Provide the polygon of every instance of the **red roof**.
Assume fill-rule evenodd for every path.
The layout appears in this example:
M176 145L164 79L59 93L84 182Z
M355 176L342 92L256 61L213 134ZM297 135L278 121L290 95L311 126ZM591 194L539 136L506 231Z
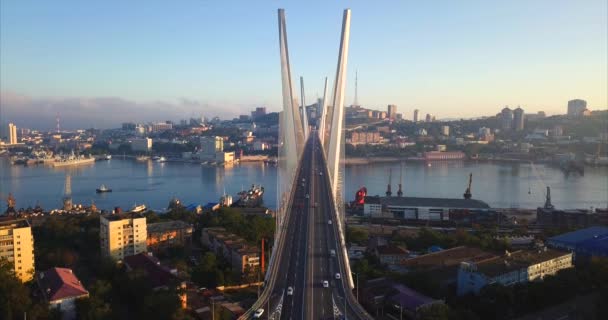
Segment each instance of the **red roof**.
M79 280L73 273L71 269L65 268L59 268L55 267L39 274L38 281L41 289L47 300L50 302L67 298L72 298L87 295L90 293L84 288Z
M178 282L180 280L168 268L161 266L159 260L154 257L149 255L146 253L141 253L139 254L125 257L124 262L130 270L142 269L147 275L152 288L158 288L168 286L174 282Z

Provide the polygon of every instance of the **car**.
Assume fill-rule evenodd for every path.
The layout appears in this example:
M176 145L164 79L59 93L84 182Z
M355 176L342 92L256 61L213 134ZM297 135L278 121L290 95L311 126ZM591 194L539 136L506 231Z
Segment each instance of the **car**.
M287 295L289 296L293 295L293 289L290 285L290 287L288 287L287 291Z
M340 278L341 280L341 276L340 273L336 273L335 275L335 279L339 280Z
M328 225L332 225L332 220L328 220Z
M330 250L330 255L333 257L337 256L336 255L336 251L333 249Z
M328 288L329 286L329 284L327 280L324 280L322 283L322 284L324 288Z
M307 193L305 197L307 198L305 199L307 199L311 198L310 197L309 193L308 195Z
M319 172L319 175L322 176L324 174L321 172Z
M253 318L260 318L263 314L265 310L261 308L257 310L256 310L253 316Z

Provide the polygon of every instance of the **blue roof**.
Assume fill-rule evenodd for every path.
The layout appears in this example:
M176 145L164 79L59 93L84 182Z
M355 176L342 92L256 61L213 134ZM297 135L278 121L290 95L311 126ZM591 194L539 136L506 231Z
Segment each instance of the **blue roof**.
M217 202L210 202L206 204L203 207L203 208L208 209L210 209L214 207L220 203Z
M429 247L427 251L431 253L436 252L442 251L445 250L441 247L436 245L432 245L434 246Z
M589 240L603 238L608 237L608 227L595 226L589 228L577 230L575 231L563 234L550 238L549 241L554 242L572 245L576 246L577 245Z

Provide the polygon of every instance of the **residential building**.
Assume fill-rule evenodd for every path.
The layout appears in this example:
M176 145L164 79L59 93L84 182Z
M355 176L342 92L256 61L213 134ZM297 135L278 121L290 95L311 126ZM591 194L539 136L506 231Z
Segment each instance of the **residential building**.
M127 213L121 214L104 215L100 216L100 243L102 255L119 261L124 259L125 257L135 255L147 251L147 228L146 219L142 214Z
M67 320L77 319L75 300L89 298L89 292L85 289L80 281L76 276L71 269L55 267L43 272L40 272L37 277L37 282L44 299L49 305L49 309L57 309L61 311L62 319Z
M211 155L215 156L215 154L219 152L223 152L224 146L224 141L223 137L215 136L206 136L200 138L201 148L201 153L204 155L211 156Z
M181 303L181 307L185 309L187 306L186 282L181 279L177 276L177 269L171 269L161 265L160 261L154 257L151 253L138 253L138 254L126 257L125 256L124 263L128 271L140 270L143 271L147 278L147 281L154 291L163 290L167 290L173 287L174 288L178 289L178 297Z
M364 216L392 218L418 220L427 220L446 221L451 219L451 215L459 212L465 210L472 214L477 213L487 213L490 209L489 205L482 201L471 199L426 198L412 197L389 197L367 196L364 200Z
M425 122L432 122L433 118L433 116L432 115L427 113L425 118Z
M252 111L251 114L251 118L254 120L265 115L266 115L266 107L256 107L255 111Z
M13 123L9 123L8 126L8 143L11 144L16 144L18 143L17 128Z
M25 219L16 219L12 217L0 217L0 258L5 258L12 267L16 275L22 282L26 282L32 279L35 270L34 263L34 240L29 222Z
M153 223L147 224L147 249L155 251L161 251L170 247L179 246L187 246L191 245L193 229L192 225L180 220L174 220L172 221Z
M150 126L150 131L153 132L159 132L171 130L173 129L173 125L171 122L167 121L168 122L164 122L152 123Z
M350 143L354 145L361 144L372 144L379 143L382 141L382 137L381 137L379 132L375 131L363 132L361 132L356 131L351 133L350 142Z
M512 129L513 127L513 121L514 115L512 110L507 106L506 107L502 109L500 116L501 129L507 131Z
M567 115L571 117L575 117L582 116L584 111L587 109L587 103L585 100L579 99L576 99L568 101Z
M402 263L402 262L409 257L409 251L402 247L393 245L387 245L383 246L379 246L375 248L374 253L379 259L382 264L389 265L398 265Z
M233 268L237 268L243 273L255 270L260 267L260 252L258 248L253 246L248 245L244 239L234 234L228 232L223 228L203 228L201 236L201 243L217 254L222 254L226 259L232 263Z
M557 249L569 251L574 253L577 262L582 261L595 256L604 257L608 257L608 227L598 226L577 230L549 238L546 243L550 247Z
M413 118L413 122L418 122L419 118L419 110L417 109L414 110Z
M392 104L387 106L387 114L390 119L395 120L397 116L397 106Z
M131 142L131 150L135 152L148 152L152 150L152 148L153 142L151 138L143 138L139 139L132 139Z
M572 267L572 253L570 253L544 248L539 250L526 250L516 251L512 253L508 252L503 256L478 262L462 262L459 269L458 274L457 294L462 295L473 292L478 293L484 286L497 283L502 285L508 286L531 281L542 280L545 276L554 275L560 270Z
M442 125L444 126L441 126L441 134L444 136L449 136L450 134L450 127L446 125Z
M524 128L525 112L520 106L513 111L513 129L516 131L522 131Z

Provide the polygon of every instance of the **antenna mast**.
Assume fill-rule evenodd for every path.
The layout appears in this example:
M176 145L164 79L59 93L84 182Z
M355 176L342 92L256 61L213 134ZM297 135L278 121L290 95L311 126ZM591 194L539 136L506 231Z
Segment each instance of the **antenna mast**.
M393 168L389 169L389 181L387 187L386 196L389 197L392 195L391 186L392 169Z
M465 199L471 199L472 197L471 189L472 181L472 173L470 173L469 178L468 186L463 196L464 196Z

